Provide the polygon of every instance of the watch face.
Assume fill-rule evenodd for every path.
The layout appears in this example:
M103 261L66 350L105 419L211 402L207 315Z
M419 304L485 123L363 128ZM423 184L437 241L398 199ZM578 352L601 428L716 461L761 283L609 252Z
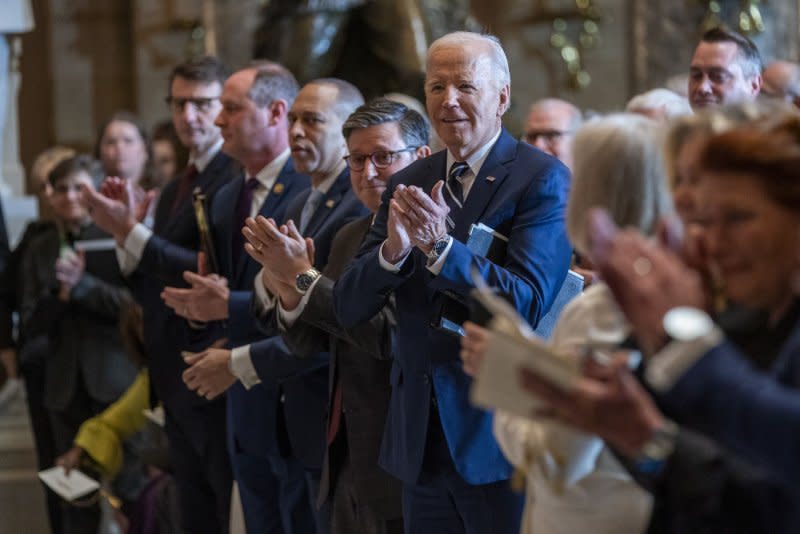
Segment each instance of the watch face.
M303 291L307 291L311 285L314 279L310 274L306 273L302 273L297 277L296 282L296 286L298 290Z
M679 341L691 341L701 337L708 333L714 328L714 324L711 318L704 312L696 308L688 307L677 307L668 311L663 318L663 324L665 332L671 337Z
M433 249L434 249L436 255L439 256L444 253L444 251L446 248L448 243L448 239L444 238L446 239L441 239L437 241L434 245Z

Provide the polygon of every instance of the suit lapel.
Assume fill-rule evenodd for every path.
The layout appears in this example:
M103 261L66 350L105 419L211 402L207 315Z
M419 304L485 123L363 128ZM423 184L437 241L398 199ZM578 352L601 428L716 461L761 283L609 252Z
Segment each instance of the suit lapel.
M291 185L289 182L295 175L290 158L280 172L268 194L258 211L258 215L269 217L273 215L285 198L284 194ZM245 251L240 255L238 264L236 265L235 280L238 282L250 260L249 256Z
M305 232L306 235L315 235L316 233L341 200L344 195L350 187L349 178L349 170L345 169L337 178L331 187L322 199L313 214L311 220L307 226Z
M194 215L185 213L193 211L192 194L195 188L199 187L203 192L220 172L222 172L225 166L229 161L229 157L222 152L218 152L208 165L196 178L189 195L189 201L182 204L175 213L168 216L163 228L163 233L167 235L178 222L187 221L187 217L191 217L192 222L194 222ZM171 201L167 208L171 208ZM177 187L175 190L177 195ZM170 196L174 199L174 195Z
M504 130L490 151L473 183L463 207L454 218L455 226L453 237L462 242L466 242L471 224L477 222L483 214L494 195L500 188L507 176L509 171L505 164L515 158L517 141Z

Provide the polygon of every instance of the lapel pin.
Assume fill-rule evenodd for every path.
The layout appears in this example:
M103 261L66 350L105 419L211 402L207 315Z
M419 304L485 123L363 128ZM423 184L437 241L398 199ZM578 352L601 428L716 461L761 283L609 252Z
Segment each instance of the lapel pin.
M331 207L332 209L335 204L335 201L332 199L330 199L326 201L325 206L330 209Z
M272 191L275 194L280 194L283 192L285 187L283 183L276 183Z
M490 182L494 182L496 179L495 177L490 175L486 177L486 181Z

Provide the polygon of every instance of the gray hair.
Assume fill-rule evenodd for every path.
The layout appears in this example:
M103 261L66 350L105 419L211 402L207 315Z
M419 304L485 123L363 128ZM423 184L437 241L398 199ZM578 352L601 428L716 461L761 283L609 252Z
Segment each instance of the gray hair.
M350 115L343 125L342 132L345 139L349 139L352 132L356 130L387 123L397 123L405 144L410 147L420 147L428 144L430 128L426 119L418 112L409 108L403 104L383 97L378 97L359 107Z
M571 103L565 100L554 98L547 98L536 101L532 104L529 110L529 114L535 110L539 110L559 107L567 111L570 117L569 128L568 128L570 132L574 132L579 128L583 121L583 115L580 109Z
M578 253L585 255L589 251L586 218L588 210L593 207L604 207L618 226L631 226L648 235L654 233L660 217L673 212L671 197L667 187L661 155L661 129L658 123L643 116L625 113L620 113L596 118L584 124L578 131L574 140L574 159L572 183L567 209L566 220L568 234Z
M684 115L688 115L692 114L692 109L687 98L680 95L668 89L662 88L657 88L635 96L626 104L626 112L635 112L641 110L653 110L664 109L667 118L672 118Z
M510 71L507 58L500 41L496 36L489 34L481 34L473 32L461 31L457 31L445 35L434 41L430 46L427 53L426 63L428 62L432 53L438 48L452 46L457 47L461 47L472 44L480 44L489 48L491 62L494 75L492 77L499 87L503 87L511 83Z
M276 100L284 100L287 104L287 109L291 107L299 90L298 84L293 74L287 69L278 63L267 61L254 62L250 68L255 69L256 73L247 96L260 108L266 107Z

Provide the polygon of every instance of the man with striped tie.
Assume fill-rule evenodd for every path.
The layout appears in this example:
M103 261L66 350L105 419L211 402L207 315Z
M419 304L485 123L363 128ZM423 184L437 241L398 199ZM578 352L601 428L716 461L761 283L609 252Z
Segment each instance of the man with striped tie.
M471 406L468 397L470 380L461 369L457 328L440 328L459 308L463 313L472 285L471 270L475 265L489 284L508 294L517 310L534 325L552 303L566 275L571 252L563 224L569 172L561 163L511 136L500 124L510 99L510 76L504 51L495 37L457 31L434 42L428 51L425 87L427 106L432 123L447 149L413 164L394 175L383 196L381 208L357 256L341 276L334 290L335 311L342 326L351 327L370 319L394 293L398 319L391 382L393 390L380 459L381 466L403 482L403 511L406 533L517 533L522 501L508 486L511 470L493 437L491 414ZM471 227L479 222L491 228L505 241L504 252L487 259L468 246Z

